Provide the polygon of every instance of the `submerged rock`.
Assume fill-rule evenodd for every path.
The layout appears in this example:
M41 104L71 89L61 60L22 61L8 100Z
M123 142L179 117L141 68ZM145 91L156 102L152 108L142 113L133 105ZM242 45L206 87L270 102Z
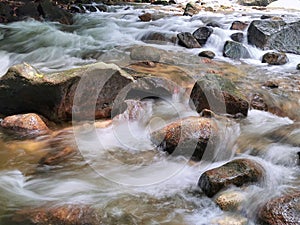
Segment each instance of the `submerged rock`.
M97 63L76 69L69 70L61 72L49 74L41 74L28 64L22 64L11 67L5 75L0 80L0 100L2 104L0 106L0 113L7 115L17 114L21 112L35 112L40 114L51 120L59 122L71 120L74 115L79 119L107 118L110 117L111 109L115 99L121 89L133 81L133 78L113 64Z
M300 193L299 191L293 194L289 194L279 197L273 199L267 202L259 211L259 218L261 223L268 225L273 225L284 224L295 225L299 224L300 218Z
M268 106L265 102L262 94L258 93L255 93L251 95L250 100L250 107L253 109L264 111L268 111Z
M249 24L239 21L234 21L231 26L230 29L233 30L238 30L242 31L246 29L248 25Z
M213 32L213 29L210 27L203 26L199 28L193 32L193 35L197 41L198 41L201 46L205 45L205 44L210 36Z
M232 214L226 214L224 215L213 219L210 224L213 225L247 225L249 221L248 220L248 219L240 215Z
M89 206L81 205L62 205L60 206L45 206L37 208L31 209L25 209L17 211L15 215L13 216L12 221L17 224L47 225L52 224L77 225L87 224L92 225L97 225L102 223L100 216L95 209Z
M191 33L187 32L181 32L183 33L179 33L177 36L179 40L179 43L178 44L184 47L189 48L201 48L201 46L194 36Z
M283 21L261 20L254 20L250 25L248 29L248 40L249 44L251 44L264 50L274 49L281 52L285 52L297 54L300 54L300 44L299 46L300 38L300 21L289 23Z
M247 117L249 104L245 99L243 95L239 92L231 81L225 78L219 76L213 75L209 76L207 75L197 81L193 88L191 93L190 98L196 109L199 113L205 109L209 109L216 113L225 114L227 113L232 115L241 114Z
M150 46L139 46L134 48L133 48L130 53L130 57L132 60L147 61L159 62L160 61L161 55L164 51Z
M210 197L214 196L217 193L224 188L234 185L239 187L244 185L250 183L258 182L262 178L264 174L264 170L257 162L247 159L236 159L225 164L220 167L213 169L209 170L202 174L198 182L198 185L207 196Z
M5 117L1 122L0 125L3 128L12 132L16 132L22 136L31 137L42 135L49 133L50 131L47 126L44 122L38 115L33 113L28 113L30 114L22 114Z
M177 37L175 35L171 35L166 33L158 32L149 32L147 33L141 37L141 40L147 43L162 44L168 44L173 43L171 44L176 44L177 40Z
M213 59L215 57L215 53L211 51L203 51L198 54L200 57L205 57L211 59Z
M268 63L270 65L282 65L287 63L288 61L287 55L285 53L269 52L270 53L265 53L262 58L262 63Z
M151 133L151 141L158 147L172 155L183 155L197 161L201 159L210 140L216 135L218 130L216 125L212 119L199 117L189 117L171 123L162 128Z
M242 44L237 42L231 41L226 41L224 47L223 52L223 56L235 59L246 58L250 58L250 55L246 47Z

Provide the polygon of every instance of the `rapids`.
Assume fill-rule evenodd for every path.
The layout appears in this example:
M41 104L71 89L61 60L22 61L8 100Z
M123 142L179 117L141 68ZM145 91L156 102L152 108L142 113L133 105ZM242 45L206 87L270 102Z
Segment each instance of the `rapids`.
M192 72L202 70L196 59L199 49L188 49L172 44L161 45L144 43L140 38L150 31L163 31L171 36L184 31L192 32L202 25L212 22L220 23L222 28L216 28L206 44L201 50L213 50L216 54L216 61L224 64L225 70L236 71L230 75L248 94L254 89L266 94L276 103L285 104L290 113L282 117L266 112L250 109L248 117L234 122L218 121L218 125L222 135L216 146L215 158L208 158L205 162L193 163L184 157L172 157L154 149L149 137L150 131L178 118L197 115L186 102L174 97L165 101L146 100L147 110L136 120L128 120L126 114L113 120L111 125L104 128L98 128L88 125L84 131L75 131L60 138L77 145L81 153L62 163L52 166L39 166L39 160L49 149L39 140L24 142L0 133L0 225L13 225L10 218L14 211L26 207L36 207L47 204L90 204L102 210L100 214L106 217L107 224L153 224L178 225L188 224L203 225L212 224L214 220L230 215L223 211L197 188L197 182L200 176L205 170L219 166L234 158L251 158L261 163L266 171L266 178L258 185L252 185L242 190L249 200L242 207L240 214L248 218L248 224L256 224L255 213L258 207L274 196L300 188L299 161L295 156L300 151L299 100L299 86L293 84L300 79L296 66L300 61L300 55L288 54L289 62L282 66L270 66L260 63L262 55L266 52L245 44L251 54L251 59L244 59L237 61L223 57L222 50L224 43L234 31L228 29L234 20L247 21L260 18L263 14L280 15L284 14L287 20L300 20L299 11L238 11L221 13L202 12L192 17L177 16L183 12L170 6L159 7L155 10L148 5L136 4L127 6L109 6L109 12L99 12L76 15L74 25L68 26L50 22L40 22L32 20L0 25L0 75L4 75L10 66L24 62L31 64L43 72L60 71L99 61L114 63L120 66L129 65L129 51L133 46L148 45L171 52L174 64ZM288 88L272 92L261 85L271 79L282 79ZM137 17L144 12L156 13L159 19L144 23Z

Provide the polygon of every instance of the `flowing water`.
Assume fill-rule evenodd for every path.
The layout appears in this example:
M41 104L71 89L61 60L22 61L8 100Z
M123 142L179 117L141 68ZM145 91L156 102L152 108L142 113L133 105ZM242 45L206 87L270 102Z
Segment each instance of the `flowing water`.
M1 133L0 140L0 224L7 225L15 224L10 219L16 210L28 207L69 204L91 205L98 209L106 224L217 224L217 219L232 215L223 211L197 188L197 182L200 176L205 170L219 166L234 158L250 158L259 162L266 170L265 179L260 183L241 190L247 199L242 205L238 214L248 218L248 224L256 224L255 214L258 207L274 196L300 188L299 161L297 154L300 150L299 99L299 72L295 69L300 60L300 56L288 54L290 61L284 66L270 66L260 63L261 57L266 52L245 44L253 57L236 61L222 57L223 44L234 31L228 29L234 20L249 21L258 18L263 14L282 15L281 11L263 12L259 11L251 12L216 13L204 12L192 17L178 16L176 9L165 6L163 11L154 10L144 5L131 5L129 6L111 6L108 12L89 13L75 16L75 23L71 26L48 22L40 22L29 20L0 26L0 75L4 74L10 66L18 63L27 62L44 72L59 71L98 61L113 62L121 66L127 65L130 61L129 56L130 49L135 46L144 45L152 46L168 51L175 65L181 66L185 70L201 72L202 67L196 59L200 49L186 49L174 44L146 44L140 39L150 31L162 31L172 36L184 31L192 32L202 25L212 22L218 22L222 28L216 28L203 49L213 50L216 54L215 60L225 66L224 71L234 71L228 75L248 94L255 90L268 96L274 104L280 105L289 112L282 117L266 112L251 109L247 118L234 121L224 120L217 121L220 137L215 147L215 157L209 158L206 162L194 163L181 156L169 156L155 149L149 138L150 131L178 118L198 115L184 102L180 101L174 96L166 101L146 100L144 106L137 119L128 119L126 112L113 120L111 124L103 128L97 128L87 125L84 130L62 133L58 138L60 143L77 145L81 154L77 154L61 163L48 166L40 165L40 159L53 148L45 143L46 136L35 140L16 140ZM276 79L285 84L283 89L273 90L262 87L263 82ZM159 19L145 23L139 21L138 16L146 11L156 13ZM300 12L285 12L285 20L300 20Z

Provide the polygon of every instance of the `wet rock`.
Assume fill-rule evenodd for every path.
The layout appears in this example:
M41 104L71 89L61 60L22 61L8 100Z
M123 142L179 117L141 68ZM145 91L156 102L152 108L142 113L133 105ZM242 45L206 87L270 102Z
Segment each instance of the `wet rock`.
M265 54L264 54L262 58L262 63L268 63L270 65L282 65L287 63L288 61L288 59L285 53L270 52Z
M255 93L251 96L250 103L250 107L253 109L264 111L268 111L268 106L265 102L262 95L259 93Z
M147 43L162 44L171 44L169 43L176 44L177 42L177 37L175 35L171 35L166 33L158 32L148 32L148 33L142 36L141 39L143 41Z
M226 214L223 216L221 216L217 218L215 218L211 221L211 225L247 225L248 223L248 219L240 215L232 214Z
M247 116L249 104L245 99L245 97L239 92L231 81L225 78L219 76L213 75L207 75L197 81L193 88L191 93L190 98L196 109L199 113L205 109L209 109L216 113L223 114L227 113L232 115L241 114Z
M264 50L274 49L281 52L285 52L297 54L300 54L300 48L299 44L300 40L300 21L289 23L283 21L261 20L254 20L250 25L248 29L248 40L249 44L251 44Z
M51 120L59 122L71 120L73 115L78 119L106 118L110 117L111 110L114 100L119 93L121 89L133 81L133 78L114 64L97 63L92 65L84 66L79 68L51 74L42 74L27 64L22 64L11 67L5 75L0 80L0 112L5 115L18 114L22 112L35 112L42 115Z
M248 25L249 24L239 21L234 21L231 26L230 29L233 30L238 30L242 31L246 29Z
M269 225L287 224L294 225L299 224L300 218L300 193L299 191L293 194L289 194L279 197L273 199L267 202L259 211L259 216L260 222L264 224Z
M215 22L210 22L205 25L208 27L216 27L220 28L223 26L219 23Z
M264 174L264 170L257 162L247 159L237 159L223 165L223 166L213 169L209 170L202 174L198 182L198 185L202 190L208 197L212 197L221 190L230 186L233 185L240 187L246 184L257 182L262 178Z
M234 41L241 43L243 42L244 38L244 34L242 33L235 33L231 35L230 38Z
M181 32L183 33L179 33L177 36L179 40L179 43L178 44L184 47L189 48L201 48L201 46L194 36L191 33L187 32Z
M45 20L56 21L65 24L73 24L72 14L68 12L64 9L60 7L53 2L49 0L35 1L28 1L22 0L20 1L3 1L4 6L0 8L0 21L5 23L23 20L29 17L38 20Z
M44 0L39 3L38 7L37 7L40 14L44 19L52 21L57 21L64 24L72 24L73 22L73 17L70 13L54 4L48 0Z
M140 14L139 19L144 22L148 22L152 20L152 14L148 13L146 13L141 15Z
M54 224L75 225L86 224L93 225L97 225L102 223L100 215L99 216L96 210L89 206L81 205L63 205L61 206L43 206L38 208L30 209L25 209L17 211L11 220L15 223L20 224L45 225Z
M130 57L132 60L147 61L159 62L161 57L161 55L163 51L159 49L153 47L147 46L140 46L132 49L130 53Z
M69 158L70 158L76 154L77 152L78 151L74 148L70 146L69 146L62 148L57 148L57 146L52 146L55 147L53 151L51 151L44 156L39 160L39 165L42 166L46 165L50 166L53 165L57 165L62 162L64 162Z
M231 41L226 41L224 47L223 51L223 55L224 57L228 57L234 59L246 58L250 58L250 55L246 47L242 44L237 42Z
M300 63L298 64L297 65L296 69L299 70L300 70Z
M233 190L229 190L229 191L222 192L217 196L215 197L214 202L224 211L236 211L241 209L241 205L246 199L245 195L240 191Z
M192 16L198 14L201 10L201 6L195 3L187 3L187 4L184 10L184 14L182 15L187 16Z
M238 0L239 4L247 6L266 6L272 2L276 1L277 0L239 0L239 2Z
M17 132L23 136L30 136L32 137L49 133L50 131L47 126L44 122L38 115L33 113L28 113L30 114L22 114L5 117L1 122L0 126L5 129L11 131Z
M198 41L201 46L205 45L206 42L210 36L213 32L213 29L209 27L204 26L197 29L197 30L193 32L193 35L197 41Z
M205 57L211 59L213 59L215 57L215 53L211 51L203 51L199 53L200 58L201 57Z
M208 144L210 139L211 139L215 136L217 132L217 128L215 123L211 119L207 118L197 117L189 117L171 123L162 128L151 133L151 141L157 146L170 154L175 155L183 155L197 161L201 160L201 159Z

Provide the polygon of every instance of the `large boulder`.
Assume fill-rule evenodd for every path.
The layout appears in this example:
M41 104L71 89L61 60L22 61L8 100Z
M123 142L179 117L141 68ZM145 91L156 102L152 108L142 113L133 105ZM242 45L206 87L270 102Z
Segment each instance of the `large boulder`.
M214 121L209 118L197 117L190 117L181 119L171 123L151 133L151 141L158 147L172 155L183 155L197 161L201 159L208 144L210 140L216 135L218 130L216 125Z
M246 47L242 44L238 42L230 41L226 41L223 50L223 55L224 57L228 57L234 59L246 58L250 58L250 55Z
M4 115L10 115L33 112L40 114L53 121L67 121L72 119L73 112L76 112L76 119L109 118L112 106L117 95L119 94L120 90L133 81L133 78L113 64L97 63L76 69L50 74L41 74L28 64L22 64L11 67L5 75L0 80L0 113Z
M194 36L201 46L203 46L207 41L210 36L213 32L213 29L210 27L203 26L201 27L200 27L196 30L193 32L193 36Z
M264 174L264 169L257 162L247 159L236 159L225 164L221 166L207 171L202 174L198 182L198 185L207 196L210 197L214 196L217 193L224 188L234 185L239 187L249 183L257 182L261 180Z
M225 78L219 76L213 75L206 75L200 79L196 82L193 88L190 96L191 102L199 113L205 109L209 109L216 113L223 114L227 113L232 115L241 114L247 116L249 105L245 98L237 89L231 81Z
M23 136L33 136L45 134L49 133L49 130L47 126L44 122L38 115L33 113L28 113L30 114L22 114L10 116L6 117L1 121L0 126L6 130L19 133Z
M266 6L271 3L277 0L239 0L239 2L238 0L239 4L247 6Z
M263 20L254 20L250 25L248 29L248 40L249 44L251 44L264 50L274 49L278 51L292 53L296 54L300 54L300 44L299 46L300 38L300 21L289 23L283 21Z
M279 197L273 199L269 201L260 209L259 214L259 218L261 223L267 225L273 225L284 224L295 225L299 224L300 218L300 193L299 191L293 194L289 194Z
M201 46L194 36L191 33L187 32L184 32L177 34L177 36L179 40L178 44L184 47L189 48L201 48Z

